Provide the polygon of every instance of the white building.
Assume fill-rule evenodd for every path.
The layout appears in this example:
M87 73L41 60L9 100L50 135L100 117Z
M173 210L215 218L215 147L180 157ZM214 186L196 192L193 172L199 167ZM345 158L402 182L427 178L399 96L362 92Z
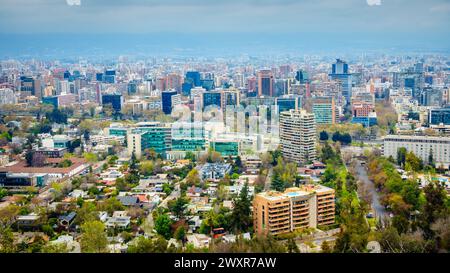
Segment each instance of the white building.
M6 88L1 88L0 91L0 105L7 104L16 104L18 100L17 96L12 89Z
M445 168L449 168L450 162L450 138L448 137L413 136L399 135L389 135L384 138L383 151L383 155L386 157L392 156L395 160L397 157L397 152L399 148L404 147L409 152L411 151L425 162L428 162L429 156L431 152L435 163L437 167L443 166Z
M309 161L315 160L316 156L316 132L314 114L306 112L305 110L292 110L288 111L280 112L280 138L281 150L284 158L301 164L305 164Z

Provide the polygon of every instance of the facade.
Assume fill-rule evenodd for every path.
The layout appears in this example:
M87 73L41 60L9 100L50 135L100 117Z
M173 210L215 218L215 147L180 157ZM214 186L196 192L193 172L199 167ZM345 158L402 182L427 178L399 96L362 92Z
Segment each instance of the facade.
M192 84L193 87L196 87L201 86L201 77L199 72L197 71L188 71L186 74L186 79L185 81Z
M430 153L432 153L435 163L437 167L443 166L445 168L449 168L450 162L450 138L446 137L415 136L397 135L389 135L384 138L383 149L383 155L386 157L392 156L395 160L397 157L397 152L399 148L404 147L408 152L412 152L411 151L425 162L428 162Z
M258 96L273 96L274 79L273 74L271 70L260 70L258 73Z
M19 187L34 186L41 187L47 184L48 178L48 174L22 173L15 173L4 171L0 171L0 187Z
M438 125L442 124L445 125L450 125L450 107L446 107L446 108L435 109L431 109L429 115L429 124L432 125Z
M174 104L174 102L173 104L174 98L173 97L177 95L177 92L175 90L169 91L171 90L166 90L161 93L162 109L162 111L166 114L171 114Z
M284 111L295 110L299 110L301 107L301 101L299 96L291 95L284 95L286 96L276 98L275 100L275 104L279 107L278 108L279 113Z
M377 117L374 104L370 102L358 101L360 102L356 102L352 103L352 118L351 122L354 123L359 123L363 125L365 127L369 127L377 124Z
M306 71L302 70L298 70L296 73L295 79L302 84L307 83L309 80L308 73Z
M316 159L316 128L314 118L314 114L309 113L304 110L291 110L280 113L280 132L279 134L282 154L285 159L296 162L303 165Z
M150 122L146 123L137 123L138 128L133 129L131 133L127 135L128 152L130 156L133 152L137 158L141 158L143 152L147 149L153 149L156 153L160 154L165 158L167 151L171 151L171 127L163 125L157 122Z
M312 106L316 124L335 124L336 122L336 108L335 101L334 97L317 97L313 99L313 106Z
M346 98L347 103L350 103L350 100L352 96L352 78L350 73L349 75L348 64L343 61L337 58L336 63L332 64L332 73L330 74L329 75L331 79L336 80L340 83L341 88L342 92L342 96Z
M58 108L58 97L56 96L49 96L47 97L43 97L42 99L42 103L45 104L49 104L54 106L54 108Z
M67 152L67 148L63 147L59 148L52 148L40 147L35 150L34 151L35 154L41 154L46 157L53 158L59 158L63 157L66 152Z
M18 100L18 98L12 89L8 88L0 88L0 105L7 104L16 104Z
M222 103L222 93L218 91L206 91L202 93L202 102L203 108L205 108L209 106L214 106L221 107Z
M115 112L120 112L122 108L123 104L123 98L121 94L103 94L102 97L102 105L104 106L108 104L110 104Z
M240 94L239 90L235 89L227 89L220 91L222 92L221 99L221 108L225 110L227 105L228 106L231 105L236 106L240 105Z
M172 135L171 137L172 141L172 151L203 151L206 145L205 132L203 124L200 124L188 122L178 122L173 124L171 129Z
M270 234L275 235L292 232L304 228L314 228L321 226L333 224L335 219L335 193L333 189L318 185L306 185L299 188L288 188L284 193L273 191L264 192L256 195L253 201L253 214L254 228L256 233L262 235Z
M210 148L214 151L220 153L222 157L226 157L230 156L235 157L239 155L240 151L240 143L237 139L236 141L224 140L214 139L216 140L211 141L210 144Z

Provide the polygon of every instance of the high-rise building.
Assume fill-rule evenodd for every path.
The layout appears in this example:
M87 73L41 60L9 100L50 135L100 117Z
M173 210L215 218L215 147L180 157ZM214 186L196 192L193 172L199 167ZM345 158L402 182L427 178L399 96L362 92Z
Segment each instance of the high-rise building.
M259 71L258 72L258 96L273 96L274 79L273 74L271 70L261 70Z
M296 73L295 79L302 84L307 83L309 81L309 77L307 72L302 70L298 70Z
M172 90L176 90L177 92L181 92L182 90L182 76L179 75L175 73L170 73L172 74L167 75L166 80L167 78L166 87L166 88Z
M284 111L295 110L297 110L301 108L301 103L300 96L294 95L284 95L284 96L276 98L275 101L275 103L278 107L279 114L280 113Z
M171 150L171 127L157 122L141 122L143 123L138 123L136 128L132 130L132 133L127 135L128 154L130 155L134 152L137 158L141 158L142 155L146 149L151 149L165 158L167 152Z
M192 87L197 87L201 86L201 77L199 72L197 71L188 71L185 78L187 79L184 81L192 84Z
M18 98L17 96L12 89L8 88L0 88L0 105L7 104L16 104L18 100Z
M110 104L115 112L120 112L122 108L123 104L123 98L121 94L103 94L102 97L102 105L104 106Z
M218 107L221 107L222 103L222 92L215 90L213 91L207 91L203 92L202 96L203 100L202 98L203 107L206 108L207 106L214 105Z
M257 86L257 81L256 77L252 76L248 78L247 79L246 87L248 91L249 92L256 92Z
M431 109L430 108L429 117L429 124L432 125L439 125L441 124L446 125L450 125L450 107L445 107L447 108Z
M173 107L176 103L174 105L174 102L176 98L173 97L177 95L177 92L174 90L168 90L161 92L162 110L165 114L171 114Z
M253 219L255 232L260 235L277 235L287 233L306 228L314 228L321 226L333 224L335 219L335 190L321 185L305 185L299 188L288 188L284 193L273 191L265 192L257 194L253 201Z
M280 76L283 78L287 78L289 75L291 71L291 66L289 65L281 65L279 69L280 71Z
M442 89L436 88L427 87L422 90L420 98L420 103L425 106L438 106L438 107L442 106L442 97L443 99Z
M314 114L306 112L305 110L288 110L280 113L280 134L279 132L282 155L285 159L296 162L303 165L316 159L316 128L314 118Z
M315 97L314 99L313 97L313 102L312 107L315 118L316 125L317 124L335 124L336 122L336 108L335 101L334 97Z
M221 108L224 110L226 110L226 106L232 105L234 106L238 106L240 103L240 94L239 90L235 89L225 89L221 91L222 95L221 96Z
M332 71L329 75L331 79L336 80L340 83L342 92L342 96L346 98L347 104L349 104L351 100L352 94L352 78L350 73L349 72L348 68L348 64L343 61L337 58L336 63L332 64Z
M19 89L22 94L22 96L26 96L31 95L40 98L42 97L42 86L41 81L42 80L33 78L34 77L21 76L20 79L20 87Z
M108 69L110 70L106 70L103 76L103 80L105 83L109 83L113 84L115 83L116 75L116 71L112 69Z

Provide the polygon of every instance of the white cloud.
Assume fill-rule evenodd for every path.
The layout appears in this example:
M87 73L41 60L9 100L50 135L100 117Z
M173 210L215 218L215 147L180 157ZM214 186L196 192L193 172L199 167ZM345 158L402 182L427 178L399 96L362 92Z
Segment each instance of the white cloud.
M73 5L80 6L81 4L81 0L66 0L67 4L70 6L75 6Z
M366 0L368 5L371 6L377 5L377 6L381 5L381 0Z

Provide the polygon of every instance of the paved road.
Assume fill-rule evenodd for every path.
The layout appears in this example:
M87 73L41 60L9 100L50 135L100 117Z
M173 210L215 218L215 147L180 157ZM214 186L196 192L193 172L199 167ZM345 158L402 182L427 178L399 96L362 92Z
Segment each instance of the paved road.
M269 170L268 175L267 175L264 187L264 191L269 191L271 188L271 178L273 173L273 169L272 166Z
M159 207L163 207L167 208L168 201L176 199L181 196L180 186L178 182L175 186L174 190L172 191L170 195L165 198L158 206Z
M151 235L153 230L154 224L154 220L152 215L152 211L150 210L147 215L146 220L142 223L141 227L144 231L146 235ZM167 196L159 205L158 203L158 207L162 207L167 208L168 201L173 200L181 196L180 186L177 182L174 189L169 196Z
M372 197L372 203L371 205L375 215L374 214L375 217L383 219L389 216L389 214L384 207L380 203L379 198L379 194L376 190L373 183L368 177L367 171L365 167L361 163L361 161L357 161L356 167L355 168L358 179L365 185Z

